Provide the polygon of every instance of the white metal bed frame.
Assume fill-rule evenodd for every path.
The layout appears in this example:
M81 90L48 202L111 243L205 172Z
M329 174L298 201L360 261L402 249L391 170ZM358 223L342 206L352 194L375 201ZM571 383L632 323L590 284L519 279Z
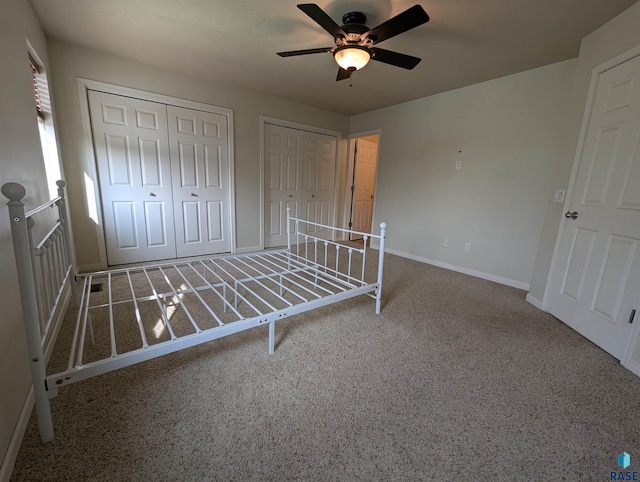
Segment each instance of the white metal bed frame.
M58 181L58 198L26 213L22 201L27 191L17 183L4 184L1 192L8 198L15 255L26 329L41 440L47 442L53 439L53 424L49 400L63 386L268 323L269 354L274 353L275 321L364 294L376 299L375 312L380 314L386 223L380 223L380 235L375 235L327 226L292 217L287 209L287 248L247 254L170 262L90 273L76 276L82 285L81 294L75 293L71 239L66 213L63 181ZM59 309L61 294L70 285L79 308L65 370L46 376L47 360L60 327L52 326L53 313ZM32 241L33 215L54 206L59 208L59 218L53 229L37 244ZM140 345L135 348L122 348L118 335L123 320L122 309L129 309L129 333L133 332ZM108 339L108 352L96 357L86 355L94 343L94 324L98 318L105 338ZM149 324L144 313L154 308L165 340L149 340ZM366 268L368 247L372 238L380 242L376 273L370 274ZM334 241L338 232L363 236L363 247L355 247ZM108 286L105 292L95 294L94 287L100 284ZM172 317L179 308L182 315L179 323Z

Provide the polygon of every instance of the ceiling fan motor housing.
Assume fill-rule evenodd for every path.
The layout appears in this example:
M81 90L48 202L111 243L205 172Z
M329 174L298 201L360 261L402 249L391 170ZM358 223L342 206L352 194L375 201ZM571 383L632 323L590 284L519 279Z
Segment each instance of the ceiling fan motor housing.
M370 45L373 43L373 39L368 39L362 40L361 36L370 30L365 24L366 20L366 16L361 12L348 12L342 18L343 24L341 28L344 33L348 35L346 39L340 35L335 38L335 42L337 46L347 45L349 44Z

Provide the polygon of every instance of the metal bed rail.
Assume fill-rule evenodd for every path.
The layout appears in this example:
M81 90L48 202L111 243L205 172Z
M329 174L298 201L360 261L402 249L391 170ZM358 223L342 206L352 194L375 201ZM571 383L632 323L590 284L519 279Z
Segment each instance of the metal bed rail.
M225 264L233 265L234 269L244 269L243 257L227 257L213 260L216 265L206 271L211 276L219 276L219 283L206 282L203 272L194 271L212 260L204 260L159 267L144 268L139 272L148 282L148 286L138 286L131 289L131 297L109 304L91 305L91 283L97 279L89 274L85 279L85 288L83 292L83 309L78 315L73 337L73 347L70 353L66 370L46 377L50 391L112 370L134 364L265 324L269 325L269 354L275 353L275 321L376 290L374 285L353 286L328 274L320 273L317 282L306 266L285 267L289 260L287 251L275 251L255 255L268 268L271 262L275 268L273 272L241 278L223 277L225 271L217 271ZM108 310L103 320L108 324L110 355L94 361L85 362L83 348L92 331L91 310ZM116 304L129 305L131 312L129 317L137 326L139 347L121 354L114 331L114 318L112 309ZM138 318L139 305L146 302L157 303L164 327L170 335L168 340L150 344L144 334L143 321ZM191 333L178 335L172 315L168 313L169 301L174 315L181 308L185 325L192 324ZM209 293L209 298L215 297L228 308L229 320L222 321L205 298ZM185 288L178 288L172 283L174 289L163 291L168 285L161 282L162 272L172 279L185 276ZM189 314L198 310L209 312L215 325L207 329L201 325L206 321ZM282 302L277 306L265 299L267 293ZM195 286L192 279L201 277L201 286ZM107 272L101 276L112 281L114 276ZM195 296L189 300L183 296L189 294ZM120 273L129 280L130 273Z

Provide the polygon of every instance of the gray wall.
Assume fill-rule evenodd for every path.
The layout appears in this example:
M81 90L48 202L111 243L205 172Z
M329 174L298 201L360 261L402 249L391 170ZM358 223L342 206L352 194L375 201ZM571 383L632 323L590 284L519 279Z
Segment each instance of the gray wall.
M345 168L348 117L228 85L200 79L153 67L85 48L58 41L50 41L50 52L55 84L54 93L58 102L57 116L60 122L59 134L63 162L68 182L74 237L84 241L77 246L78 265L91 265L99 262L98 244L96 227L89 217L86 208L83 175L91 172L85 146L92 141L84 138L77 84L78 77L233 109L234 116L237 248L258 248L260 238L259 226L260 198L260 115L341 132L343 140L340 150L338 171L342 173Z
M418 259L525 288L531 279L547 203L554 187L566 187L553 179L553 171L558 158L564 116L575 69L575 61L571 60L395 106L351 117L350 129L353 133L382 128L374 226L385 220L389 225L387 246L392 250ZM469 241L472 246L471 252L465 252L464 246ZM456 160L462 160L462 169L456 170ZM449 248L442 246L445 238L449 240Z
M597 66L635 47L640 45L640 3L636 3L620 15L589 35L582 41L565 124L561 152L553 174L557 184L568 185L573 165L593 69ZM543 301L559 226L563 218L563 205L548 203L543 226L540 243L530 289L530 296L539 302Z
M24 201L28 210L49 199L44 163L41 149L28 61L27 38L47 68L48 61L46 40L29 2L22 0L1 0L0 9L0 109L0 185L10 182L19 182L27 188L27 196ZM17 277L12 245L6 197L0 195L0 305L2 309L0 320L0 419L0 461L4 458L31 383L19 291L17 287Z

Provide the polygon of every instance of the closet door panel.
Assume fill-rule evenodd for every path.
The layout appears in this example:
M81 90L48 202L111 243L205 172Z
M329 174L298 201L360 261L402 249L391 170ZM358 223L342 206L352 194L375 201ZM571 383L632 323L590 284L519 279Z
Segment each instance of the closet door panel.
M230 220L231 190L229 178L230 167L227 117L223 115L172 106L168 106L169 132L169 139L172 171L174 175L173 185L174 213L176 228L177 256L194 256L227 252L231 251Z
M103 214L108 265L112 265L172 258L176 255L174 228L166 109L165 105L102 92L89 91L88 95L93 137L97 163Z
M335 187L336 137L315 133L305 132L304 166L305 188L303 195L303 203L306 207L307 220L325 225L333 225L333 211ZM308 230L318 236L329 239L332 233L327 228L310 226Z
M286 231L286 209L290 207L292 216L295 216L302 201L303 183L304 132L271 124L265 124L263 155L265 162L265 181L264 190L265 194L264 211L265 226L264 241L265 247L287 246Z

